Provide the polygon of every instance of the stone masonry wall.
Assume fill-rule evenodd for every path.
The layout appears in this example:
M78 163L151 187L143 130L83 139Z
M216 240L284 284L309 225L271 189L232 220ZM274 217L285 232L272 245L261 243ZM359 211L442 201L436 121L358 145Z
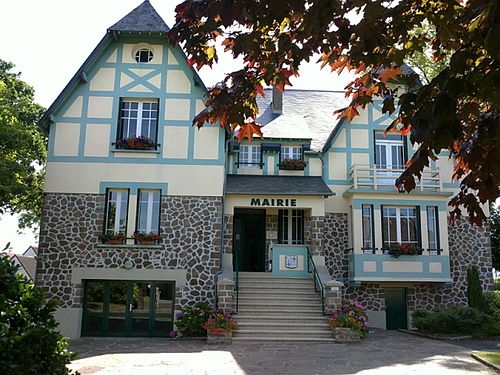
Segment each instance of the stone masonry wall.
M82 299L82 285L71 285L71 267L120 268L126 260L133 260L135 269L187 269L187 285L176 290L176 308L185 307L188 303L200 301L214 303L214 275L220 265L220 243L222 207L221 198L215 197L198 197L164 196L161 200L160 224L161 248L102 247L98 238L103 232L105 201L104 195L79 194L51 194L45 194L40 238L37 277L37 284L48 292L49 297L56 297L60 302L62 307L81 307Z
M339 281L346 281L348 278L348 256L349 234L349 225L348 214L342 213L326 213L324 219L323 244L324 254L326 257L326 266L328 269L332 278Z

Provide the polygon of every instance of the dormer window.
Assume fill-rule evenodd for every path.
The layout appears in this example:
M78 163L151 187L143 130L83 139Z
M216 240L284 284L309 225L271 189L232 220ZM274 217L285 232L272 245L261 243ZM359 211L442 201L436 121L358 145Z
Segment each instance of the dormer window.
M249 168L254 169L261 168L262 164L261 155L261 149L260 145L241 145L240 148L238 165L239 163L239 168Z
M140 48L135 54L135 60L139 63L149 63L153 58L153 51L147 48Z

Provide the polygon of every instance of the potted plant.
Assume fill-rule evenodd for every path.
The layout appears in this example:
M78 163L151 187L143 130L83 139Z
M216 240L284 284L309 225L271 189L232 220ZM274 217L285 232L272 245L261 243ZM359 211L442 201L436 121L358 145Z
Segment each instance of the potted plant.
M302 170L306 167L307 163L305 160L301 159L296 159L284 158L279 164L279 168L283 170Z
M231 344L232 340L232 336L234 331L238 330L238 325L236 321L232 318L231 314L227 313L217 312L219 313L212 313L209 318L206 322L202 324L202 328L207 329L207 344Z
M118 139L115 143L116 149L123 149L144 150L154 150L159 145L152 139L147 137L141 136L134 136L128 138Z
M328 322L331 327L334 338L336 342L357 342L368 333L368 318L366 312L366 307L355 301L349 300L344 300L341 306L331 313Z
M153 245L157 243L161 238L157 233L152 232L148 233L142 232L134 232L133 236L136 241L137 242L142 245Z
M416 244L392 244L387 248L385 249L391 257L397 258L402 255L420 255L422 252L421 248Z
M122 232L117 232L119 233L106 233L101 236L100 235L100 239L103 243L108 244L123 244L126 239L126 235Z

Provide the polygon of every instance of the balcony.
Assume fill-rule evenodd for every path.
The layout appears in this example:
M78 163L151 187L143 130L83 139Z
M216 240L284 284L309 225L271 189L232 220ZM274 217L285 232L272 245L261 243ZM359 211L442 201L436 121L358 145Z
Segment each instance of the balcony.
M449 255L442 255L442 250L432 249L427 251L423 251L418 255L402 255L397 257L391 256L387 250L363 249L349 254L349 281L356 283L367 281L374 282L379 281L396 282L429 282L446 283L451 282Z
M376 165L353 165L349 174L351 184L351 189L356 190L389 191L395 191L395 181L401 174L404 170L404 168L396 169L383 167ZM422 177L420 181L416 178L416 186L414 190L424 192L440 192L442 189L439 169L425 169L422 173Z

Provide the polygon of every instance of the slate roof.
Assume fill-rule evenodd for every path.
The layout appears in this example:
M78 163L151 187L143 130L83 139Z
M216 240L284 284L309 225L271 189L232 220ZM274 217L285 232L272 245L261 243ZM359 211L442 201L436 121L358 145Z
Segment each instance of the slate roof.
M320 195L322 196L333 195L333 193L320 176L270 176L248 175L227 175L226 194L245 195L259 195L263 194L268 195Z
M129 32L148 32L159 33L157 32L165 33L169 31L170 29L161 17L156 11L150 3L149 0L145 0L144 2L130 12L118 22L111 26L108 30L112 31Z
M258 123L264 126L262 130L265 138L298 139L311 139L311 150L316 151L320 151L333 129L338 125L339 121L333 111L348 106L349 100L345 98L344 91L298 90L286 90L283 95L283 109L281 114L274 114L271 107L272 95L272 89L265 89L266 97L264 98L258 96L258 102L260 114L258 118Z

